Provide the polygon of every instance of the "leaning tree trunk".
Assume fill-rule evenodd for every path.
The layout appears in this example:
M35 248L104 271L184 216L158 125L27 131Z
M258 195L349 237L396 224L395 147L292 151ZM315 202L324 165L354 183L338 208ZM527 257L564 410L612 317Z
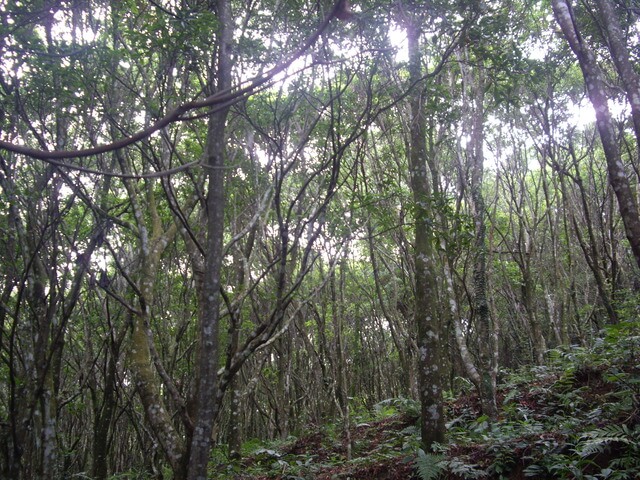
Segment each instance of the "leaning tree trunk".
M160 265L161 257L176 232L175 224L164 231L155 206L155 199L151 193L147 195L149 202L146 206L152 218L150 232L145 222L142 207L138 200L138 193L132 182L125 182L140 235L140 263L138 292L139 308L132 317L132 329L128 353L128 364L135 380L135 385L148 422L161 449L174 474L174 478L181 479L185 476L184 463L185 447L182 438L174 426L171 413L167 411L161 392L162 387L154 365L151 346L152 339L149 333L152 308L154 304L154 288Z
M611 57L622 82L631 110L631 114L636 138L636 147L640 154L640 78L636 73L632 64L618 17L614 6L610 0L595 0L600 12L599 20L604 28L607 44L611 53Z
M579 62L585 81L588 95L596 113L596 124L601 140L608 168L608 174L609 182L616 195L627 238L629 242L637 264L640 266L640 213L623 164L615 132L615 126L608 105L608 100L605 90L606 85L602 71L593 52L582 37L579 30L569 0L553 0L552 4L555 17L563 33ZM603 6L606 2L600 2Z

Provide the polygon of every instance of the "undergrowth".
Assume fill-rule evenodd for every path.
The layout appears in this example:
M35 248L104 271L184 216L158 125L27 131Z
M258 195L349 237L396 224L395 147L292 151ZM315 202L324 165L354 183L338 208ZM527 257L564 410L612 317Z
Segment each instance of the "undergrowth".
M493 422L479 412L477 395L470 388L456 398L451 392L447 397L448 443L428 452L421 451L418 424L419 404L411 399L399 398L381 401L369 414L354 418L351 432L353 457L348 461L340 428L335 425L312 431L284 442L266 444L248 443L243 461L233 463L223 458L221 450L212 470L213 478L254 479L389 479L412 478L425 480L442 479L631 479L640 478L640 325L636 322L627 322L607 329L592 347L568 347L549 351L546 365L502 373L499 389L499 419Z

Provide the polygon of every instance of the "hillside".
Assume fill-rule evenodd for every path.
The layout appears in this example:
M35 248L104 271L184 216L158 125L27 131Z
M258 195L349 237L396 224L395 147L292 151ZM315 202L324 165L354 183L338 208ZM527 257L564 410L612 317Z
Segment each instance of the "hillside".
M514 372L504 372L500 386L500 417L493 425L480 413L477 395L460 379L466 390L456 396L450 395L447 404L449 444L427 454L420 450L416 423L419 406L409 399L390 399L379 403L369 416L355 419L351 429L352 459L347 461L344 436L337 425L328 425L315 429L285 443L262 445L252 450L240 463L228 465L215 471L215 478L252 479L432 479L523 479L627 479L640 478L640 338L637 324L627 323L610 330L590 348L575 347L550 351L547 366L527 368Z

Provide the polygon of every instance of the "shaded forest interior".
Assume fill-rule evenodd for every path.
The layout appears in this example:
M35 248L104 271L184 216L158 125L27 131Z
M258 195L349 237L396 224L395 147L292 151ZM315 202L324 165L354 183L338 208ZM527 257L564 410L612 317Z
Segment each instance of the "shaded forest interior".
M0 4L0 478L14 480L48 479L365 478L548 478L623 479L640 477L640 208L640 7L636 0L449 0L403 1L211 0L6 0Z

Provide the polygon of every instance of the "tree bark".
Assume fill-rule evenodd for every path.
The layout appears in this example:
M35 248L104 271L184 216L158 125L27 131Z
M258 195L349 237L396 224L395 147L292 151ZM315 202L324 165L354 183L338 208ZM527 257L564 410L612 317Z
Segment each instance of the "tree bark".
M335 379L336 389L335 394L342 422L344 441L346 452L345 456L347 460L351 460L352 450L352 440L350 424L350 415L349 396L348 391L349 385L347 377L347 367L343 327L344 323L344 299L342 294L345 288L345 261L341 259L338 266L339 270L339 281L338 290L336 287L335 270L331 270L329 283L330 287L332 310L332 325L334 332L335 353L336 357L335 362Z
M220 281L222 264L224 223L224 172L226 144L226 122L229 108L227 107L211 114L209 118L205 154L208 177L206 208L207 217L204 280L199 297L198 347L196 365L196 390L194 398L195 415L193 435L191 441L187 479L192 480L206 480L209 456L212 445L213 424L218 413L220 396L217 374L219 350ZM231 87L231 50L233 21L228 0L211 1L210 8L216 11L218 20L218 29L216 33L216 53L215 64L210 74L210 86L217 91L225 90Z
M463 87L468 95L465 103L469 109L468 115L470 119L468 130L469 140L466 146L466 160L469 166L470 176L467 180L471 198L471 207L475 233L473 248L473 311L478 331L479 353L478 371L480 375L479 392L482 411L492 419L497 419L496 385L497 369L496 357L497 349L495 325L489 308L487 288L487 271L486 218L487 214L482 190L484 173L484 103L485 83L482 65L473 69L463 62L461 66L463 81Z
M441 344L444 340L441 321L438 310L438 301L432 226L434 217L429 179L426 163L426 122L423 109L424 96L420 87L422 75L420 44L420 32L416 25L408 25L407 30L409 53L409 75L411 84L415 86L410 95L411 118L409 160L410 180L414 203L415 239L414 247L415 269L415 319L418 335L418 370L419 394L421 405L421 423L422 445L425 450L430 450L435 443L443 443L445 436L442 390L442 379L445 364Z

